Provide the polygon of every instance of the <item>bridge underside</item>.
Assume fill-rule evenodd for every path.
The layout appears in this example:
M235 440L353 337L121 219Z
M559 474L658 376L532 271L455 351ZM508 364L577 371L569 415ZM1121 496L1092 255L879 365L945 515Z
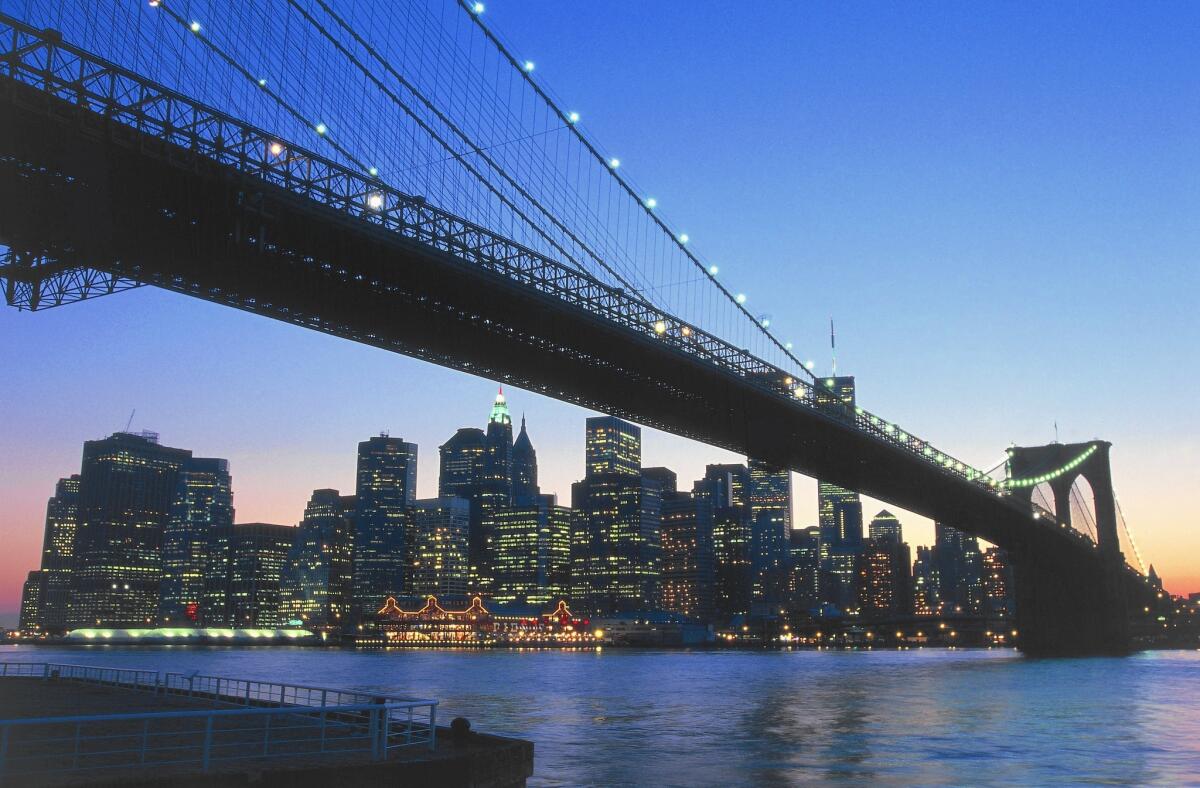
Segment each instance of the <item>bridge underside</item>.
M817 476L967 531L1009 550L1018 566L1018 589L1038 589L1018 607L1025 649L1036 653L1121 651L1128 635L1113 625L1131 592L1085 543L1054 528L1034 526L1027 515L989 491L776 392L517 282L270 184L12 82L0 92L0 243L49 262L45 269L9 270L6 284L60 270L99 272L107 281L144 283L265 315L525 388ZM1099 607L1096 588L1113 588ZM1096 621L1077 614L1080 609L1097 609Z

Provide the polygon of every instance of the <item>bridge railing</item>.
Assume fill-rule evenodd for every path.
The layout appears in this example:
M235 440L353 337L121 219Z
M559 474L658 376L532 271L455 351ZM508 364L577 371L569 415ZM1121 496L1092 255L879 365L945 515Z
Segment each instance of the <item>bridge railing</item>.
M0 74L102 116L105 126L95 131L119 135L121 126L167 142L160 155L173 158L201 156L334 209L348 220L365 221L566 302L688 356L716 366L799 406L848 424L875 439L904 450L941 471L1003 496L1005 492L986 474L868 411L816 396L822 381L810 381L809 371L788 372L680 318L659 309L638 294L608 285L587 273L554 260L469 221L432 206L423 197L402 193L367 173L358 172L198 102L64 42L51 32L37 30L8 16L0 15Z

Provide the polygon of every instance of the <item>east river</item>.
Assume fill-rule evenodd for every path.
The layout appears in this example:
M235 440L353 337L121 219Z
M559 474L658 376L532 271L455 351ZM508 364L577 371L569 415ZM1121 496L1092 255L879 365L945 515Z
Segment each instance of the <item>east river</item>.
M1122 659L1030 660L1008 650L812 651L781 652L557 651L432 651L362 652L301 648L53 648L0 646L0 659L111 665L375 690L440 699L439 722L465 715L477 730L532 739L537 747L535 785L750 785L840 781L935 785L994 784L1042 785L1066 781L1132 784L1200 784L1200 651L1149 652Z

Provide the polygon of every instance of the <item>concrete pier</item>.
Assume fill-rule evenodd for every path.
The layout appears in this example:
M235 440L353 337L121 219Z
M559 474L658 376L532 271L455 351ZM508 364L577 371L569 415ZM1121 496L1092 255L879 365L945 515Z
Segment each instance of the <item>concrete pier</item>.
M57 679L0 678L0 729L4 729L4 721L105 715L104 721L87 722L81 744L73 722L7 726L5 743L10 767L16 766L16 757L47 753L46 771L0 773L1 784L26 786L119 785L227 786L232 785L281 786L376 785L428 785L497 788L522 787L533 771L533 744L527 741L475 734L456 740L447 728L438 728L436 750L425 746L400 748L377 761L366 751L337 751L336 739L322 752L326 727L314 725L312 709L299 710L289 726L289 715L231 715L224 717L221 759L214 758L206 772L198 763L169 764L170 759L193 757L208 717L192 715L153 723L131 715L168 712L206 712L229 704L214 704L212 699L171 695ZM279 728L287 729L276 747L292 747L296 754L261 758L267 735L279 735ZM139 754L137 745L148 735L155 737L155 749ZM95 754L100 751L123 750L120 756ZM75 757L81 768L67 771Z

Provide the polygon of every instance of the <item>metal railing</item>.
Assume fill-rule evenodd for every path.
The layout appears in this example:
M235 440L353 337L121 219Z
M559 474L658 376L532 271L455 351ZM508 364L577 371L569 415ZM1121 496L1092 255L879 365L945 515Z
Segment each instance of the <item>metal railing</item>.
M0 677L34 678L49 681L71 681L210 701L230 708L0 720L0 777L80 771L192 766L206 771L227 762L286 757L361 754L380 761L399 748L421 745L436 749L436 700L402 699L353 691L208 676L50 663L0 662Z

